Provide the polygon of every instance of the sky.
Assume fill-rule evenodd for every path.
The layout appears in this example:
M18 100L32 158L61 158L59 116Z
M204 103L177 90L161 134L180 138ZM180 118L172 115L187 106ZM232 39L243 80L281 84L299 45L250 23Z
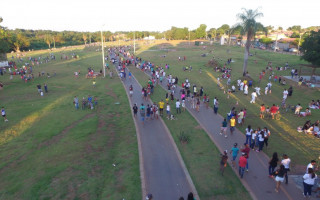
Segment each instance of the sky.
M280 27L287 28L294 25L300 25L303 27L316 26L320 25L320 18L318 12L320 5L320 0L307 0L303 1L283 0L227 0L223 1L211 0L200 1L180 0L120 0L116 1L106 0L92 0L88 1L80 0L55 0L51 1L45 0L16 0L12 1L6 0L1 2L0 11L0 15L3 19L1 25L11 29L19 28L22 29L36 29L60 31L66 30L77 31L89 31L91 32L103 30L116 31L164 31L169 29L173 26L180 27L187 27L192 30L197 28L201 24L206 24L208 29L213 28L217 28L224 24L228 24L231 26L237 23L237 14L242 12L241 8L252 9L257 9L265 15L256 20L266 26L271 25L275 27Z

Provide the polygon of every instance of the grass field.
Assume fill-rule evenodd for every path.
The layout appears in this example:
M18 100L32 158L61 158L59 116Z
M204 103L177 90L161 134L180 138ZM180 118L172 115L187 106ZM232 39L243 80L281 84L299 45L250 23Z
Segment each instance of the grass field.
M164 66L169 63L170 67L167 73L179 77L179 84L187 77L193 85L194 82L198 87L203 86L206 94L210 96L211 100L216 96L220 101L219 113L224 117L234 105L238 111L243 108L247 108L247 118L244 126L238 128L243 131L249 124L254 128L267 126L271 132L270 144L268 150L264 150L270 157L275 150L281 155L285 153L291 157L293 166L293 170L298 170L301 165L305 165L312 159L317 159L319 150L320 141L309 135L296 132L296 128L303 125L306 120L310 120L314 122L320 118L320 110L312 110L312 116L306 117L297 117L291 112L282 112L281 120L263 120L259 118L259 108L262 103L271 107L273 103L280 105L281 103L283 90L291 85L293 86L293 96L288 98L287 104L294 105L300 103L304 109L312 99L320 99L320 94L319 89L314 88L298 87L296 83L289 81L287 86L283 86L273 82L272 90L272 94L264 95L260 96L254 105L249 103L251 96L252 89L249 89L249 93L248 97L239 92L237 92L228 99L226 94L216 86L216 78L222 74L214 71L212 67L207 67L208 61L214 57L223 65L229 57L235 61L231 64L232 70L232 84L236 85L236 80L242 76L243 53L244 49L240 47L221 46L217 44L212 45L207 45L205 49L201 46L188 45L188 42L174 41L146 46L142 46L137 55L144 59L152 62L159 66ZM289 65L299 69L299 64L305 64L298 56L282 54L253 49L252 53L257 52L255 56L249 57L248 71L254 80L254 86L259 85L263 94L269 75L268 71L260 84L258 82L258 75L267 65L268 61L272 61L273 66L284 66L288 60ZM290 70L286 71L275 71L275 75L290 75ZM182 67L191 65L194 69L190 72L183 72ZM302 68L302 72L306 74L310 74L312 69ZM186 61L178 61L179 55L182 59L186 55ZM203 53L207 53L207 57L200 57ZM226 79L221 81L226 87ZM166 55L165 59L161 55ZM238 100L239 105L235 105ZM201 67L202 74L199 72ZM257 64L253 61L256 60Z
M205 132L187 110L181 114L177 115L178 120L167 120L165 113L163 119L169 129L186 165L191 177L200 197L204 200L217 199L250 199L250 196L232 170L230 166L227 167L223 177L219 171L220 153L216 146L212 144L211 140ZM142 86L146 86L148 76L136 68L131 65L130 69ZM151 98L153 102L158 102L165 97L166 91L157 85L155 91ZM190 138L190 142L187 144L181 143L179 137L182 132ZM172 110L175 106L174 103L170 102Z
M92 48L84 49L80 47L54 51L57 60L34 67L35 78L33 82L24 83L19 76L14 76L13 81L9 80L9 75L0 76L0 81L6 85L0 92L0 106L5 106L9 122L0 121L0 199L141 199L141 189L137 140L135 131L126 94L121 83L118 79L104 79L98 78L96 88L92 88L92 80L84 79L88 67L93 67L97 72L101 65L101 54ZM76 110L73 105L73 99L76 94L79 98L79 103L81 108L81 99L90 95L98 97L98 106L93 110ZM42 97L37 92L36 85L47 83L49 92ZM74 52L81 57L78 59L60 60L61 51L69 55ZM26 56L48 56L48 51L28 52ZM38 77L38 72L42 71L52 74L56 71L56 76L49 78L45 76ZM81 76L77 79L73 76L73 72L81 69ZM18 67L23 64L19 63Z

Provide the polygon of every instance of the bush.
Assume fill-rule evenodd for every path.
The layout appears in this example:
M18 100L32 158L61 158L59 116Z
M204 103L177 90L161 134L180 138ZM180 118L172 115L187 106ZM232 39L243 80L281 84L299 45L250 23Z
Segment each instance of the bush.
M179 140L182 144L186 144L190 142L190 136L184 133L184 131L181 131L179 135Z

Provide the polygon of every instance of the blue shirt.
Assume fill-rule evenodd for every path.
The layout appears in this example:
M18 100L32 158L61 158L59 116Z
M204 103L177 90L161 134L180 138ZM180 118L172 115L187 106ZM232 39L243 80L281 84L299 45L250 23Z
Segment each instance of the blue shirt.
M235 147L233 147L232 150L232 156L235 157L236 157L239 151L239 148Z

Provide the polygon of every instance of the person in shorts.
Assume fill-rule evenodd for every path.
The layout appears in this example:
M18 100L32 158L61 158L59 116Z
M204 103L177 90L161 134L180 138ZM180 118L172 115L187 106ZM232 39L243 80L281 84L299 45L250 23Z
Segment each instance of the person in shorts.
M279 169L274 173L275 177L276 185L275 191L278 192L279 192L280 185L284 180L285 173L285 169L284 165L281 164Z
M226 117L222 123L220 134L221 136L222 134L223 132L226 138L227 136L227 122Z
M5 122L8 122L8 119L6 117L6 112L3 106L1 110L2 117L3 117Z
M133 107L133 112L135 118L137 116L138 108L136 104L135 103Z
M232 135L235 129L236 121L236 120L234 116L232 116L232 118L230 120L230 131Z
M133 87L134 86L130 85L129 90L130 97L132 97L133 93Z
M145 112L146 114L145 109L145 107L143 103L142 103L140 107L140 113L142 124L144 124L145 118Z
M233 148L231 149L230 154L232 153L232 166L235 167L236 165L235 166L235 161L239 152L240 149L236 146L239 144L235 143Z

